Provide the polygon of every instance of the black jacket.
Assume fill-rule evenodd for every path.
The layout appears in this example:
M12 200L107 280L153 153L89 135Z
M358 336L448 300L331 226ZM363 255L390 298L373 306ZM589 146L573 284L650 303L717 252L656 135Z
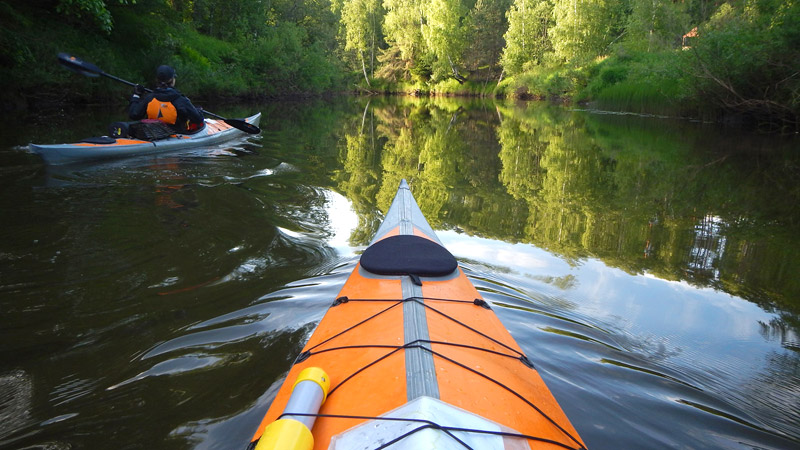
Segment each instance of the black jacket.
M135 95L131 98L129 109L129 117L133 120L139 120L147 118L147 114L148 106L154 99L160 102L171 103L177 111L177 119L175 123L170 125L178 132L195 131L201 129L204 125L204 119L202 113L193 105L189 99L173 88L158 88L140 98Z

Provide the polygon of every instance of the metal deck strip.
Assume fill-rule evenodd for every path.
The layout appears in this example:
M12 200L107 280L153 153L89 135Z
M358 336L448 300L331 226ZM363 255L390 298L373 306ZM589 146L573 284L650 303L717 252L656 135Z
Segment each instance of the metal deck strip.
M404 235L409 235L413 234L413 221L412 223L413 211L412 207L413 205L412 197L410 195L410 190L405 189L401 191L402 193L402 202L400 206L399 230L399 234Z
M439 399L439 393L432 353L419 348L410 348L405 350L407 386L407 399L410 401L420 396L426 396ZM406 302L403 309L404 317L404 334L405 344L419 340L429 340L429 336L424 306L416 302ZM407 277L402 280L404 297L422 296L421 287L414 285ZM431 344L422 344L429 349Z
M419 348L410 348L405 350L406 373L407 383L407 399L410 401L420 396L426 396L439 399L438 383L432 353ZM429 332L427 323L425 307L417 302L405 302L403 306L404 326L404 340L406 344L420 340L429 340ZM412 207L413 201L409 190L403 192L400 213L400 234L413 234L414 230L412 219L413 211ZM404 298L417 297L422 297L422 287L414 284L409 277L402 277L402 292ZM429 349L431 344L422 344Z

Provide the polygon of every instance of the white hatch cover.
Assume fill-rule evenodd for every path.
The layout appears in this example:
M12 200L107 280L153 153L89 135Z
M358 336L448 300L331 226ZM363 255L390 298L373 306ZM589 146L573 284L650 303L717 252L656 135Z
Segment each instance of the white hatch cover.
M436 399L422 396L380 417L389 418L427 420L443 427L465 428L495 432L516 432L479 416ZM422 426L426 423L408 421L372 419L333 437L328 450L372 450ZM409 435L386 448L392 450L464 450L465 447L443 431L435 428L426 428ZM529 448L524 439L470 432L460 431L450 431L472 449L491 450L512 450Z

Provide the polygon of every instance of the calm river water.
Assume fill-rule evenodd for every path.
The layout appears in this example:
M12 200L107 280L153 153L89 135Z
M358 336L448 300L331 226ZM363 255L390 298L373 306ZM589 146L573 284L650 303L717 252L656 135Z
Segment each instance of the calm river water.
M423 212L529 356L590 449L795 449L800 447L800 169L800 139L762 136L687 121L595 113L534 104L522 105L446 100L348 98L338 100L222 108L220 113L239 118L257 109L264 113L262 135L219 147L52 169L24 149L28 142L64 142L102 133L109 122L123 118L122 110L89 108L35 119L6 119L0 127L0 429L1 449L244 449L292 361L338 291L388 207L400 179L407 178Z

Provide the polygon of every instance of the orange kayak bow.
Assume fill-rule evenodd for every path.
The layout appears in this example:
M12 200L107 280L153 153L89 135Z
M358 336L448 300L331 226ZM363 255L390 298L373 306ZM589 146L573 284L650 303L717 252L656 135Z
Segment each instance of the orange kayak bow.
M454 257L443 247L417 205L404 179L381 227L294 364L252 439L249 449L265 450L380 449L585 449L584 443L527 357L459 267Z

